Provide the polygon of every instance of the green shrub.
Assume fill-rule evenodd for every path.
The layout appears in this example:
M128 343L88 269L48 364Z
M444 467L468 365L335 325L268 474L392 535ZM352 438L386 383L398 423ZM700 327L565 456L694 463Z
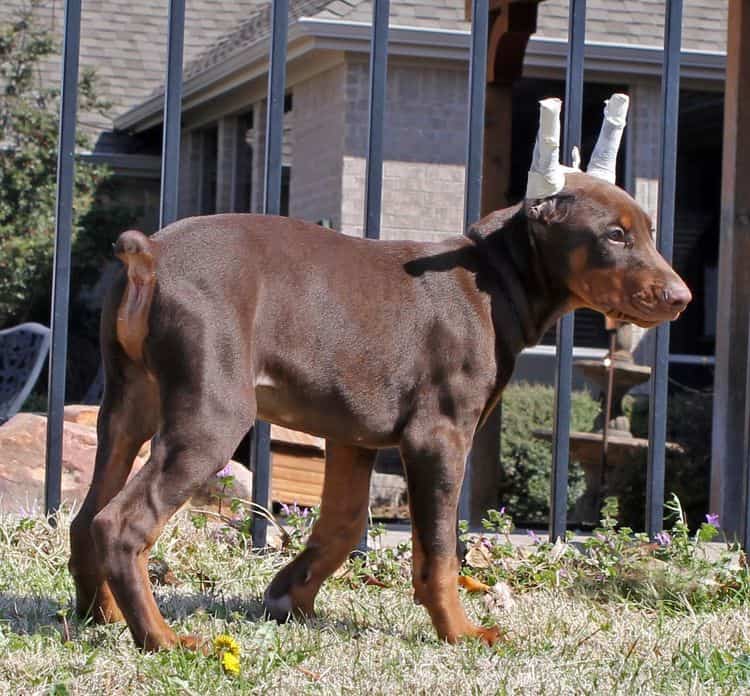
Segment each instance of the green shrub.
M501 449L501 466L504 476L500 499L517 520L525 522L546 522L549 511L551 444L532 435L535 430L551 429L554 391L551 387L518 383L509 385L503 394ZM665 494L668 498L675 494L681 499L687 522L695 529L704 521L708 507L712 406L712 394L674 388L668 397L668 440L681 445L685 454L667 456ZM638 529L644 526L646 454L644 449L642 458L620 482L619 489L607 492L618 499L620 523ZM571 430L590 432L601 405L588 392L572 393ZM626 412L631 418L632 433L637 437L648 438L648 398L626 397ZM583 472L578 462L572 461L569 468L569 507L570 511L584 490Z
M34 0L7 22L0 24L0 171L0 256L3 272L0 276L0 325L15 323L33 318L38 305L48 303L55 221L58 120L60 97L58 88L44 86L39 79L40 64L60 51L50 31L37 23L34 12L39 0ZM83 231L83 220L92 210L99 187L107 180L109 173L105 168L78 164L75 171L73 237L75 243ZM103 112L108 105L96 96L94 74L84 69L79 80L78 99L81 112ZM79 129L76 140L77 148L91 149L90 139ZM90 264L91 256L86 256L83 265Z
M697 528L705 519L709 503L713 392L683 389L678 386L670 389L668 404L667 440L681 446L685 454L667 456L665 477L665 495L669 498L673 494L680 498L690 528ZM629 525L643 524L643 511L645 507L645 458L642 468L633 471L632 494L621 498L620 504L624 517ZM648 438L648 399L641 397L633 400L631 416L631 429L636 437Z
M503 393L502 408L501 465L505 480L501 488L501 500L518 520L538 522L546 521L549 511L551 456L551 443L533 436L533 431L541 429L551 429L552 425L554 391L551 387L521 383L515 383L508 386ZM600 408L598 403L587 390L572 393L571 425L573 430L590 432ZM579 464L574 461L569 466L568 499L570 510L584 490L583 473Z

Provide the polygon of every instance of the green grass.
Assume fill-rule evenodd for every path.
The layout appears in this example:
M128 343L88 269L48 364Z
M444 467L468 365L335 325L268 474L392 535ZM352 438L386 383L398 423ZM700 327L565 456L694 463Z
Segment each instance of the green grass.
M380 554L378 576L387 573L392 586L386 589L358 584L348 576L329 581L320 592L317 620L280 626L263 619L260 603L263 588L289 556L280 552L262 555L251 552L240 533L210 524L198 529L183 512L164 532L154 552L169 565L180 585L156 588L158 603L171 625L181 632L194 632L209 638L228 633L241 645L241 675L224 674L217 658L180 650L156 654L139 653L123 625L96 626L77 621L72 615L73 585L66 568L68 518L64 516L55 530L39 519L0 518L0 694L8 694L298 694L608 694L735 694L750 691L750 607L738 596L677 611L661 605L554 587L554 583L515 584L516 607L491 617L481 596L462 594L469 612L477 622L498 621L507 631L507 640L493 649L472 641L454 647L437 641L424 609L412 603L403 553Z

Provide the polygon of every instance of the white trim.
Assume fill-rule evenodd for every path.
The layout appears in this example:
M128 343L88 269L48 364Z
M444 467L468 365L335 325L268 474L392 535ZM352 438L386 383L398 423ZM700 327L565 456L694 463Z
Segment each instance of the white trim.
M645 76L660 77L662 72L663 54L661 47L632 44L593 42L587 42L585 48L586 72L619 73L626 76ZM681 79L686 80L725 81L726 53L711 51L695 51L683 49L681 53ZM529 42L524 61L524 72L533 74L542 69L564 69L567 56L567 40L532 36Z
M186 78L183 87L183 111L194 108L208 99L215 99L218 94L238 87L266 74L269 37L265 36L254 43L229 50L225 58L191 77ZM325 50L369 54L371 29L369 23L351 22L314 18L300 18L289 27L287 62L297 60L313 50ZM470 35L469 31L392 25L389 36L389 55L468 62ZM585 49L586 72L611 75L659 77L662 69L662 49L657 46L595 42L588 42ZM568 40L531 36L524 60L524 74L530 77L550 76L564 70ZM718 52L682 50L682 80L694 80L712 83L724 83L726 54ZM115 129L140 131L158 124L162 121L163 94L156 94L115 119ZM210 96L203 97L200 92L207 92ZM218 82L225 82L218 90Z

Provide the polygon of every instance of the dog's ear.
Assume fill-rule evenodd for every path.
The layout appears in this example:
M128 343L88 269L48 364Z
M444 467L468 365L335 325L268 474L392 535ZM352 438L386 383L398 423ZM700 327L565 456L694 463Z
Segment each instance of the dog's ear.
M558 194L546 198L526 200L525 205L526 214L529 220L541 223L547 225L564 222L568 215L574 196L570 194Z

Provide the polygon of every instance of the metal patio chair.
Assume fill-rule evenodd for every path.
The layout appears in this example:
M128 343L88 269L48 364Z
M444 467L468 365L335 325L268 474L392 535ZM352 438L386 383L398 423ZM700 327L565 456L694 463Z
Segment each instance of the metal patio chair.
M0 425L18 413L36 383L47 356L50 343L50 330L45 326L35 323L26 323L0 331Z

